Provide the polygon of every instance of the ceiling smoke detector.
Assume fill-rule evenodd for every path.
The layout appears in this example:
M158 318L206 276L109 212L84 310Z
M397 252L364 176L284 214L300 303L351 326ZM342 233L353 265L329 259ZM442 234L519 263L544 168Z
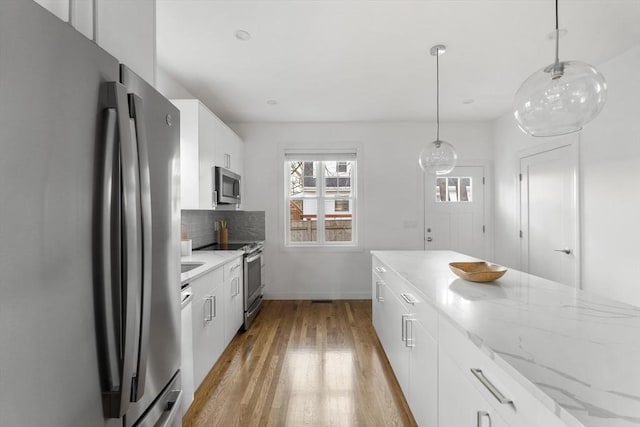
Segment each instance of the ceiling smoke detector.
M235 37L239 40L243 41L247 41L251 39L251 34L248 32L244 30L237 30L235 33Z

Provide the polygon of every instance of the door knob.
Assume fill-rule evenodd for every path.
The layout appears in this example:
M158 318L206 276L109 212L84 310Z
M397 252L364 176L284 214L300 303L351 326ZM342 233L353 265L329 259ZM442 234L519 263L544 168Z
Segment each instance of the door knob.
M559 249L553 250L557 252L562 252L566 254L570 254L572 253L571 249L567 248L563 248L565 249Z
M428 242L432 242L433 238L432 240L432 237L427 237L426 240Z

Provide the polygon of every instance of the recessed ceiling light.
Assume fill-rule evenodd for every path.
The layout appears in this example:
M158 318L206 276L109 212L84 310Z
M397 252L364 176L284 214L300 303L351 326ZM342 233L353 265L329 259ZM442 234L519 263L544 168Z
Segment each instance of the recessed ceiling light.
M248 32L244 30L237 30L235 33L235 37L239 40L243 41L247 41L251 39L251 34Z
M270 99L266 101L267 104L273 106L277 105L278 103L278 101L274 99Z
M473 99L470 98L462 100L462 103L467 105L470 104L474 103L476 101Z

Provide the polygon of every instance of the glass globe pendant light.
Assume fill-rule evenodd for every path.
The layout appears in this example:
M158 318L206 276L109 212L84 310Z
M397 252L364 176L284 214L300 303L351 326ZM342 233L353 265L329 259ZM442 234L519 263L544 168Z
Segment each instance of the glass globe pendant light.
M515 96L514 115L518 125L525 133L535 137L545 137L562 135L580 131L584 125L594 119L601 111L606 101L607 86L604 77L591 65L578 61L559 61L559 40L561 33L558 24L558 0L555 1L556 22L554 38L556 43L554 63L536 72L525 81L518 90Z
M443 45L435 45L430 49L430 54L436 57L437 97L436 95L437 113L436 121L437 127L437 131L436 140L430 143L422 149L419 155L419 164L423 171L437 175L445 175L451 172L455 168L457 161L457 153L454 147L449 143L440 139L439 132L439 56L445 53L447 47Z

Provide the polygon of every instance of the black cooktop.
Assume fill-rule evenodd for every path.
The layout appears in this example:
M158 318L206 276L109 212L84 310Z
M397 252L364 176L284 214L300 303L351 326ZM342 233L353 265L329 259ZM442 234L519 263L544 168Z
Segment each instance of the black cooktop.
M224 243L226 244L219 243L215 243L197 248L196 250L243 250L246 252L253 250L259 246L259 243L253 242L239 242L237 243Z

